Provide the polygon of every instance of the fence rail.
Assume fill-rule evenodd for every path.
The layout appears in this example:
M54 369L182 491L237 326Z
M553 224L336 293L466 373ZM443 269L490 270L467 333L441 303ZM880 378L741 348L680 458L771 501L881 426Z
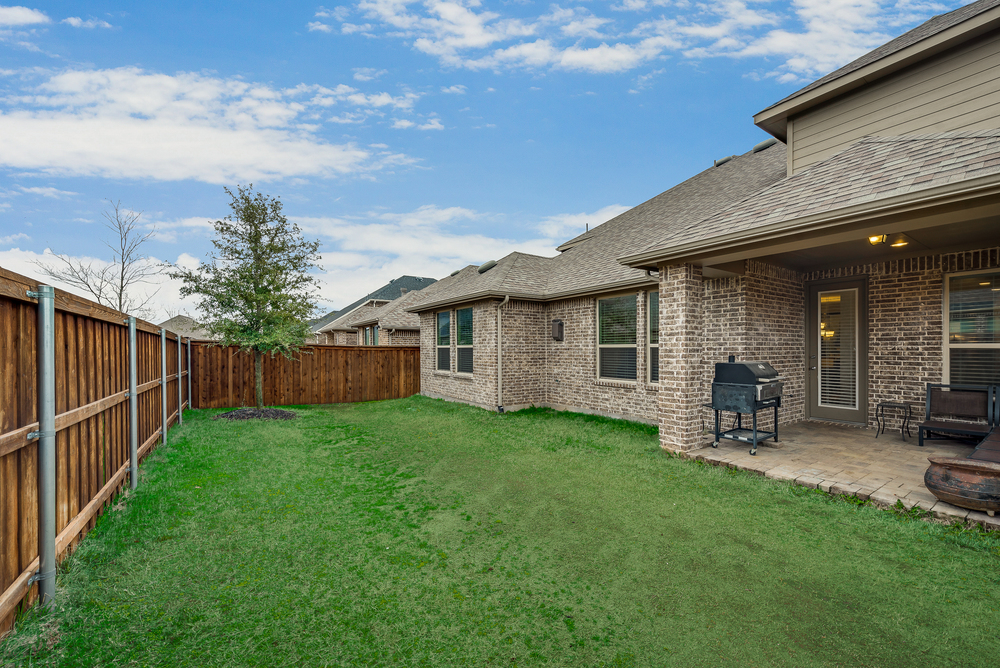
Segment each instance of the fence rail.
M129 330L125 315L56 289L54 296L55 480L55 557L61 560L83 538L123 486L130 474L129 411ZM27 294L39 290L37 281L0 268L0 593L0 634L10 628L19 605L32 603L38 595L38 585L29 581L39 568L39 449L34 432L39 432L37 299ZM164 332L150 323L136 320L136 450L140 461L189 404L187 355L178 336ZM162 356L165 339L167 355Z
M419 347L333 346L320 345L303 347L292 360L279 356L264 356L264 403L271 406L357 402L401 398L420 393ZM214 408L254 406L254 360L251 354L239 352L238 348L217 346L196 342L192 347L192 399L194 408Z

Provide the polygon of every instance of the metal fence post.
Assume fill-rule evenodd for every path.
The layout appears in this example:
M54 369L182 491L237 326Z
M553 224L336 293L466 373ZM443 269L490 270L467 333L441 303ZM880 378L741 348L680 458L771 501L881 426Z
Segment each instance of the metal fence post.
M131 489L137 489L138 447L138 417L137 344L136 320L133 316L127 319L129 331L129 341L128 345L129 353L129 437L130 485Z
M54 303L55 291L53 287L40 285L37 291L27 293L38 300L37 321L37 398L39 431L28 435L38 437L38 538L39 570L30 580L39 582L39 596L41 605L49 605L54 601L56 565L56 520L55 515L56 499L55 406L55 339Z
M182 367L182 344L181 337L178 333L177 338L177 375L178 415L178 424L183 424L183 400L182 379L181 375Z
M167 414L167 384L166 361L166 329L160 328L161 342L161 399L162 411L161 434L161 444L165 445L166 443L168 412Z
M193 408L192 389L192 377L191 354L191 341L190 337L187 341L187 371L188 373L187 378L188 402L189 408Z

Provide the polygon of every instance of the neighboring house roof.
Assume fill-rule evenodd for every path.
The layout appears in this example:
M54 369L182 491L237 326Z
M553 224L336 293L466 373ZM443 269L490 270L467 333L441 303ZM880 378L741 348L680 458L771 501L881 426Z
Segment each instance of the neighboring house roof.
M1000 130L970 130L933 134L864 138L839 153L740 201L694 225L667 231L661 235L643 252L622 258L623 263L638 264L674 251L721 239L731 243L765 230L778 233L789 223L848 209L876 209L902 196L914 200L947 186L952 192L957 185L1000 174Z
M217 340L217 337L212 337L208 330L203 327L192 318L183 315L179 315L171 318L157 326L184 337L197 340Z
M365 316L389 302L383 299L369 299L349 311L345 309L340 312L343 314L317 331L323 332L336 331L356 331L351 323L358 318Z
M644 270L624 266L617 259L623 254L644 250L649 241L677 229L683 229L784 178L786 173L785 145L780 142L768 148L738 156L719 166L710 168L562 245L563 252L552 259L515 252L499 260L496 266L481 274L473 267L467 267L457 275L441 281L443 285L409 310L414 311L428 310L446 304L495 296L509 296L526 299L546 300L615 289L653 281Z
M340 311L334 310L317 319L311 320L309 322L311 332L315 333L320 331L324 327L335 320L338 316L338 314L343 313L346 309L341 309Z
M419 316L404 309L407 307L413 305L425 298L423 291L411 291L367 314L360 316L350 323L355 327L361 327L375 324L382 330L390 329L420 330Z
M359 307L373 299L387 302L396 299L402 294L417 290L421 290L435 283L437 279L426 277L403 275L384 285L345 307L336 311L332 311L321 318L310 322L311 332L331 331L331 329L348 330L353 329L340 322L337 327L331 327L332 323L339 320L343 317L351 314Z

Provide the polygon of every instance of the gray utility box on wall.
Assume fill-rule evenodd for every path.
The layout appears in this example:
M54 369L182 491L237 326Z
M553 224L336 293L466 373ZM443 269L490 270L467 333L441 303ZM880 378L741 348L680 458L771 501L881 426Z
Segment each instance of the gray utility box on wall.
M564 341L564 324L562 320L557 319L552 321L552 339L559 341Z

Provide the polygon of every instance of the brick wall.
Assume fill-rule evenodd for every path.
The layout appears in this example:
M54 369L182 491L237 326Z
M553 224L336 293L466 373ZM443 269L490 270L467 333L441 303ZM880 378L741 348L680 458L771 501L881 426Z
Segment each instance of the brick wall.
M704 286L700 267L689 265L670 265L660 269L660 298L659 367L661 382L658 400L659 427L661 447L673 451L686 451L702 446L701 422L704 384L703 331L704 313L703 308Z
M1000 268L1000 247L952 254L935 254L901 260L844 267L832 270L812 272L806 276L806 280L867 277L869 306L869 385L868 402L869 426L875 426L875 408L882 401L923 404L926 393L926 383L944 383L944 335L943 306L945 274ZM897 411L887 412L888 429L898 429L900 420ZM921 409L915 406L915 422L921 421Z
M783 423L799 421L805 418L805 387L806 377L805 342L806 302L803 274L757 261L748 261L746 269L747 343L744 353L744 359L765 361L771 364L785 381L779 419ZM773 425L773 414L768 411L761 415L763 429L770 429Z
M657 385L646 382L646 291L636 294L638 329L637 371L640 380L634 382L597 380L596 353L596 297L541 303L514 300L505 305L503 315L503 404L508 411L536 405L655 423ZM478 302L474 311L475 367L472 380L460 374L434 372L436 353L433 334L421 336L422 391L429 396L448 398L495 409L496 391L496 302ZM564 321L565 341L554 341L551 336L551 322L556 318ZM433 314L421 314L421 332L433 332L435 322Z
M504 305L502 314L503 332L503 403L506 409L514 410L531 405L541 406L546 404L545 372L546 362L546 341L550 334L546 329L546 304L513 300Z
M420 330L398 330L384 329L380 331L380 344L394 346L420 346Z
M424 312L420 314L421 328L420 344L421 350L421 394L428 396L465 402L484 408L495 410L497 397L496 372L496 302L491 299L473 303L473 374L462 374L452 371L457 368L457 338L455 309L451 310L451 371L440 371L436 369L437 357L436 334L436 312Z
M926 382L943 382L943 277L946 273L1000 268L1000 248L964 253L937 255L802 274L757 261L747 261L744 276L703 280L697 267L672 267L661 270L660 297L660 385L647 383L646 292L636 292L638 328L638 382L601 381L596 378L596 296L542 303L512 302L504 307L504 404L509 410L533 404L637 420L659 421L663 447L682 451L704 445L703 427L712 428L713 414L701 405L709 402L714 365L732 353L740 359L768 360L787 381L779 418L783 424L803 419L806 415L805 288L807 281L865 276L869 283L869 420L872 425L878 401L923 402ZM475 371L472 378L458 374L435 374L434 315L422 314L422 382L425 393L459 400L494 409L496 398L496 302L483 301L474 305ZM565 341L554 341L551 336L551 323L555 318L564 321ZM761 414L762 426L770 426L770 417ZM889 427L898 424L892 414Z
M637 305L637 382L601 380L597 378L597 296L548 302L543 335L546 342L546 362L544 373L547 396L546 405L561 410L570 410L655 423L657 419L657 385L646 382L648 375L646 360L647 340L646 317L646 291L636 293ZM551 336L551 322L557 318L564 323L564 341L555 341Z

